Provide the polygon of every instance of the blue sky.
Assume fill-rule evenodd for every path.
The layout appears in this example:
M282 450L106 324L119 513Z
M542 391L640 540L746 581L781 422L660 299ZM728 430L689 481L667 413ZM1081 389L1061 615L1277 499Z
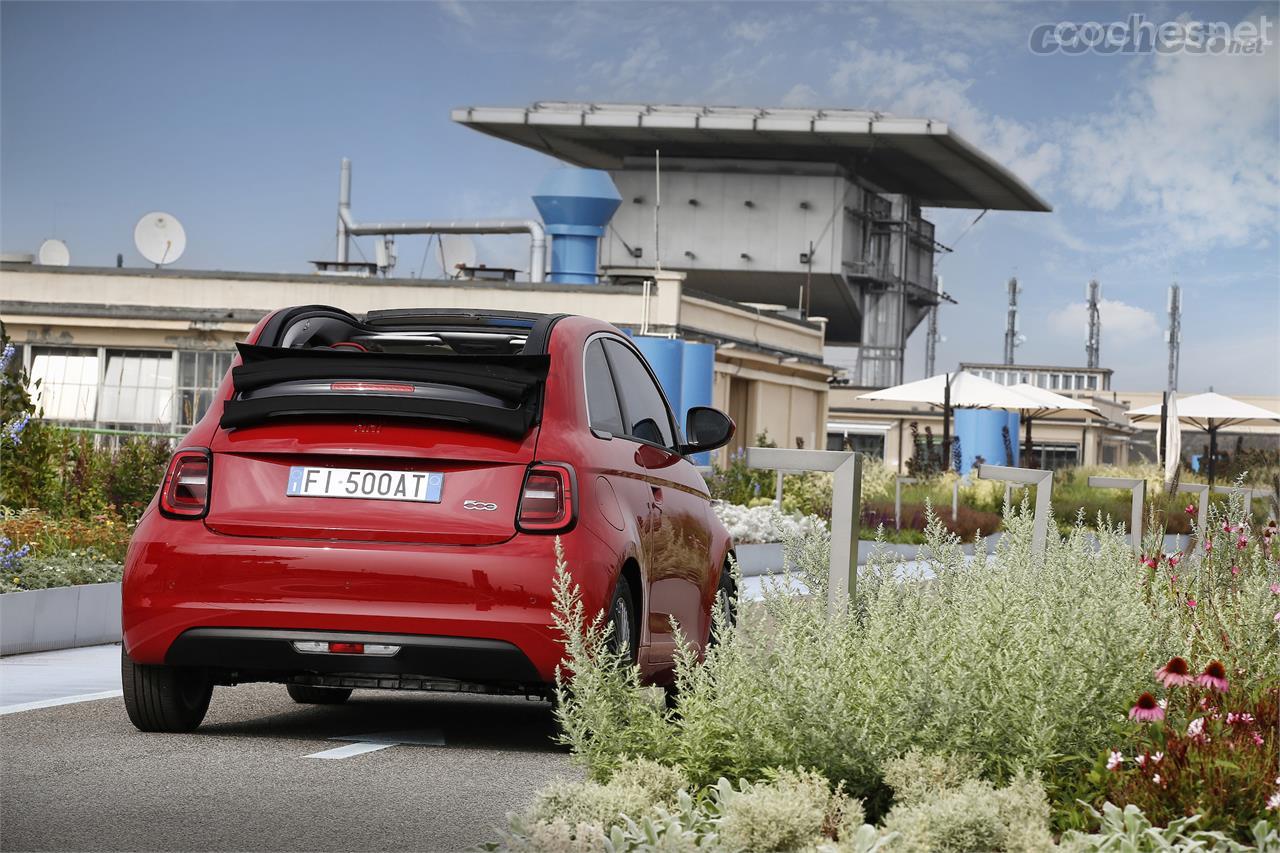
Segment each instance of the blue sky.
M182 267L302 272L310 259L332 257L338 161L346 155L355 161L355 211L370 218L529 215L529 195L554 161L452 124L449 108L468 105L524 105L537 100L613 100L870 108L943 120L1023 177L1056 206L1053 214L990 213L960 239L974 212L932 211L939 239L957 249L939 264L945 287L961 304L944 309L939 365L1001 358L1005 280L1014 274L1024 283L1021 363L1084 363L1084 283L1096 276L1104 287L1102 363L1115 369L1118 389L1156 389L1164 384L1164 292L1173 279L1184 285L1183 392L1280 393L1280 43L1258 56L1035 56L1027 48L1029 32L1040 22L1121 20L1137 10L1152 20L1280 20L1279 3L697 3L1 3L0 8L0 249L32 252L46 236L64 239L76 264L112 266L117 252L139 265L130 234L138 215L161 208L182 218L190 240ZM519 237L482 244L482 258L520 257ZM401 271L418 271L425 242L400 243ZM909 343L907 379L922 375L923 328Z

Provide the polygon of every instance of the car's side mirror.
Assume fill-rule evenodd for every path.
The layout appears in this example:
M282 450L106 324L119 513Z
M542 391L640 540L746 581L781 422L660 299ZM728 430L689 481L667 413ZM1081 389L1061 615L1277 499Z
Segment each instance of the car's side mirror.
M687 414L685 431L686 441L680 448L681 455L686 455L713 450L723 446L731 440L736 430L733 420L719 410L709 407L696 406L690 408Z

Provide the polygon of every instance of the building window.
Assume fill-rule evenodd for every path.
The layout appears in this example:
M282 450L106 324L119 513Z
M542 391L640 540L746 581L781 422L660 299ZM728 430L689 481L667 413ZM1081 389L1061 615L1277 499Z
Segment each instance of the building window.
M33 400L44 418L51 420L93 422L96 414L99 382L99 358L97 349L35 346L32 350L32 359L29 373Z
M179 381L177 391L177 427L191 427L202 418L212 404L214 394L230 366L234 353L227 351L179 351Z
M1032 443L1032 460L1042 469L1048 469L1057 470L1062 468L1078 466L1079 462L1079 446L1075 444L1046 444Z
M884 459L885 434L857 434L830 432L827 436L826 449L830 451L853 451Z
M1096 374L1091 374L1088 378L1087 386L1089 390L1097 390L1098 384L1098 378Z
M1050 382L1049 387L1052 390L1059 390L1061 382L1061 378L1060 374L1054 373L1049 375Z
M168 427L172 422L172 408L174 381L174 361L172 352L107 349L105 353L105 364L97 414L98 421L110 426L128 427L142 425Z

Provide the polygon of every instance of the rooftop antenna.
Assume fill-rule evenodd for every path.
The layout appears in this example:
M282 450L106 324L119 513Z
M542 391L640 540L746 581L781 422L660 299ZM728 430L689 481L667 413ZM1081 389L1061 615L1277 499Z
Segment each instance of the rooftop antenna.
M67 266L71 263L69 249L63 241L56 239L46 239L39 247L37 255L38 263L47 266Z
M1015 277L1011 277L1008 283L1008 305L1004 347L1004 365L1011 365L1015 364L1014 349L1026 341L1025 337L1019 333L1017 298L1022 289Z
M140 254L158 268L164 265L176 262L184 253L186 245L185 231L177 218L165 212L153 212L145 215L136 224L134 234L135 245Z
M1175 282L1168 290L1168 328L1164 336L1169 346L1167 390L1172 391L1177 391L1181 335L1181 309L1180 286Z
M1096 279L1090 281L1086 287L1086 296L1088 307L1088 333L1086 345L1087 368L1098 368L1100 359L1100 338L1101 332L1100 309L1100 286Z

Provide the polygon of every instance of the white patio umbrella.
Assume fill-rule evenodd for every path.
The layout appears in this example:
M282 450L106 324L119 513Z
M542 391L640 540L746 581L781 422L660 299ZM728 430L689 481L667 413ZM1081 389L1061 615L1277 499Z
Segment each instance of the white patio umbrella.
M1158 438L1158 449L1160 456L1164 461L1164 486L1170 489L1177 476L1181 461L1181 427L1178 415L1177 394L1170 390L1167 394L1167 405L1164 425L1160 430Z
M1180 422L1188 423L1207 432L1209 436L1209 458L1208 469L1210 486L1214 481L1217 433L1221 428L1236 426L1262 426L1280 422L1280 414L1224 395L1210 392L1180 399L1176 404L1176 415ZM1159 421L1161 404L1154 404L1126 412L1132 423Z
M950 453L950 422L952 408L989 408L1021 411L1035 405L1029 398L1010 388L965 371L940 374L928 378L859 395L859 399L922 403L943 408L943 455ZM944 459L944 467L949 467L949 460Z
M1025 440L1028 456L1031 454L1032 422L1035 418L1042 418L1052 414L1067 411L1098 411L1093 405L1050 391L1028 383L1019 383L1009 387L1028 399L1031 405L1021 411L1025 424Z

